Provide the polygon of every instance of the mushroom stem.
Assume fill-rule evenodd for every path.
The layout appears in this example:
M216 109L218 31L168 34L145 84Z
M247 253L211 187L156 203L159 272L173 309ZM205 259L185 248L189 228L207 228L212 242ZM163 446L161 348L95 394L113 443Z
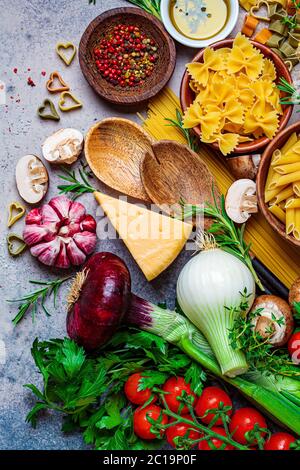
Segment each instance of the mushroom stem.
M241 210L242 210L249 213L257 213L258 211L258 200L256 195L245 195L243 198L241 206Z
M275 332L275 328L274 323L271 319L263 316L261 316L258 320L256 324L255 331L264 339L269 338L273 336Z

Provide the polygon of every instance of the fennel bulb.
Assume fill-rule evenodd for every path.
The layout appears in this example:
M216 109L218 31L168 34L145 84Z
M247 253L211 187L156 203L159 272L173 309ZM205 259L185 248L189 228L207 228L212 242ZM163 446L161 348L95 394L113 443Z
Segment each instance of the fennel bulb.
M236 351L230 346L229 335L229 330L233 328L235 319L241 314L241 305L245 298L243 293L247 292L247 309L242 312L246 314L250 309L254 301L255 293L255 283L252 274L246 265L235 256L218 248L213 244L209 244L207 249L194 256L184 267L179 276L177 284L177 296L180 307L189 319L204 335L208 341L219 363L223 374L232 377L245 373L248 367L244 354L240 351Z

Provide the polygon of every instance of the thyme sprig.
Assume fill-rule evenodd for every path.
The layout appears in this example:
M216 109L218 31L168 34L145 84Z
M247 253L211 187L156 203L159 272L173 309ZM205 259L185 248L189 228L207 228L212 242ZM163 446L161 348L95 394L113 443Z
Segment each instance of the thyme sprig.
M280 77L279 84L280 85L277 85L278 89L282 91L288 95L288 96L284 97L280 99L280 103L284 105L299 105L300 103L300 94L293 85L288 82L282 77ZM299 112L300 110L296 111Z
M197 152L199 149L197 138L197 137L193 135L189 129L185 129L183 126L183 120L181 112L177 109L176 110L176 119L166 118L164 119L170 123L168 125L176 128L180 131L185 138L189 147L194 151Z
M93 193L97 191L90 183L88 179L93 175L88 169L87 165L82 165L82 167L78 169L79 176L77 175L75 170L71 171L65 167L62 168L63 174L58 177L63 180L70 184L67 184L58 185L57 189L58 188L61 194L67 194L72 193L72 199L74 200L84 194L89 193Z
M213 222L208 231L213 235L217 245L225 251L234 255L247 265L260 289L264 292L264 288L254 269L250 254L251 244L247 244L244 239L245 224L238 228L231 219L227 215L225 207L225 198L222 194L218 203L213 190L214 204L207 204L204 206L188 205L181 201L181 203L183 210L183 218L190 218L199 215L203 215L212 218Z
M259 371L265 374L270 373L287 377L300 378L300 372L284 349L276 349L269 342L269 337L264 338L254 329L253 319L260 315L263 309L258 309L253 312L250 312L247 316L241 315L236 318L234 326L229 333L229 339L234 350L241 350L245 353L247 362L253 370ZM273 316L272 320L280 326L283 324L283 319ZM273 330L270 329L269 333L272 334Z
M15 326L21 321L30 309L32 313L33 322L40 306L47 316L51 316L45 304L47 299L53 295L53 304L55 308L56 306L57 296L59 291L62 284L69 280L73 276L69 276L64 278L51 281L40 281L30 280L29 282L35 285L42 286L40 288L27 294L20 298L11 300L7 300L7 302L12 303L20 303L18 310L18 314L14 317L12 321Z

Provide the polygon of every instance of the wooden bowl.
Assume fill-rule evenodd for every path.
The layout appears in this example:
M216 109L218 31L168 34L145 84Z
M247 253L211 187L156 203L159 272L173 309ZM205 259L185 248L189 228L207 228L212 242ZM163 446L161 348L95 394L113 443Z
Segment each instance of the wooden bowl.
M268 47L254 41L251 41L252 45L261 51L265 58L271 59L275 66L277 73L277 78L283 77L290 85L292 82L291 74L280 57L276 54ZM252 153L259 153L270 143L270 139L266 137L263 137L250 142L239 144L234 150L233 154L242 154L246 155ZM182 108L184 112L193 102L195 98L195 94L189 86L191 78L185 70L181 84L180 97ZM293 106L283 106L283 114L280 118L279 127L277 132L279 132L286 127L293 111ZM211 49L217 50L221 48L231 48L235 39L229 39L217 42L210 46ZM193 62L203 62L204 48L194 57ZM192 128L197 136L201 137L201 127L199 126ZM219 150L218 143L212 143L211 145L214 149Z
M160 21L151 15L138 8L125 7L108 10L93 20L86 29L81 39L79 47L79 63L84 76L93 89L103 98L112 103L120 105L137 105L145 102L153 97L162 90L172 76L175 67L176 59L176 51L174 42L168 34ZM97 70L93 54L94 49L102 35L106 34L115 26L119 23L139 26L149 37L154 39L158 46L158 50L159 58L151 75L145 79L144 84L131 88L124 88L113 85L103 78Z
M201 157L186 146L174 141L162 140L152 145L152 152L147 152L141 164L141 175L143 184L147 193L152 201L159 207L171 216L181 213L181 208L178 201L183 200L187 204L191 204L200 205L206 203L214 203L212 188L215 188L215 196L219 195L216 182L214 177Z
M147 132L140 126L129 120L121 118L109 118L101 121L94 125L88 132L85 141L85 154L87 162L95 176L110 187L120 192L142 200L150 202L150 199L145 190L141 179L140 170L140 166L146 152L152 152L152 145L154 142Z
M281 149L293 132L300 133L300 122L297 122L279 133L266 148L262 156L257 175L257 186L258 204L264 216L272 228L283 238L295 246L300 247L300 241L296 240L292 235L287 235L285 229L285 225L274 216L268 209L268 205L265 203L264 198L265 185L273 153L277 149Z

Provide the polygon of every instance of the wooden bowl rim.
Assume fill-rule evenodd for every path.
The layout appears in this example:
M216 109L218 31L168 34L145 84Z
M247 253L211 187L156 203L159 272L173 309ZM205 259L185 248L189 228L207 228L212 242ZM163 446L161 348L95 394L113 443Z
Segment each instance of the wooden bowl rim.
M104 12L91 21L82 35L79 46L79 63L83 74L91 87L103 98L112 104L125 105L129 105L140 104L152 98L164 88L170 79L174 71L176 63L176 49L174 41L165 29L161 21L139 8L131 7L119 7ZM98 86L98 84L93 81L89 66L85 60L86 46L95 29L102 23L120 14L125 15L129 14L141 17L149 22L151 26L158 30L169 50L170 60L165 63L165 71L160 82L142 93L135 96L118 95L117 90L115 95L119 98L114 98L110 90L106 92Z
M286 234L284 224L271 213L268 209L268 205L264 202L265 179L263 176L263 170L267 166L269 170L270 163L273 153L276 149L279 140L284 139L280 146L281 148L293 132L300 133L300 122L296 122L285 129L278 134L267 147L264 152L261 159L256 180L257 184L257 191L258 201L259 207L264 216L269 224L279 235L290 243L296 246L300 247L300 241L296 240L293 236Z
M272 140L266 137L261 138L249 143L243 143L238 145L231 154L227 155L226 158L240 154L256 153L266 147ZM290 73L286 66L280 57L272 51L269 47L252 40L250 40L251 44L259 49L265 57L269 53L277 72L280 65L284 71L282 75L291 85L293 81ZM186 69L182 78L180 90L180 98L181 106L184 112L189 107L186 99L187 92L189 88L190 77ZM285 108L280 120L276 136L287 125L293 110L293 105L290 105ZM207 47L214 49L219 49L223 47L228 47L233 46L234 38L219 41ZM191 62L200 62L200 60L203 56L206 48L199 50ZM197 136L201 137L201 130L200 126L195 126L193 130ZM210 146L219 151L219 147L218 143L211 143Z

